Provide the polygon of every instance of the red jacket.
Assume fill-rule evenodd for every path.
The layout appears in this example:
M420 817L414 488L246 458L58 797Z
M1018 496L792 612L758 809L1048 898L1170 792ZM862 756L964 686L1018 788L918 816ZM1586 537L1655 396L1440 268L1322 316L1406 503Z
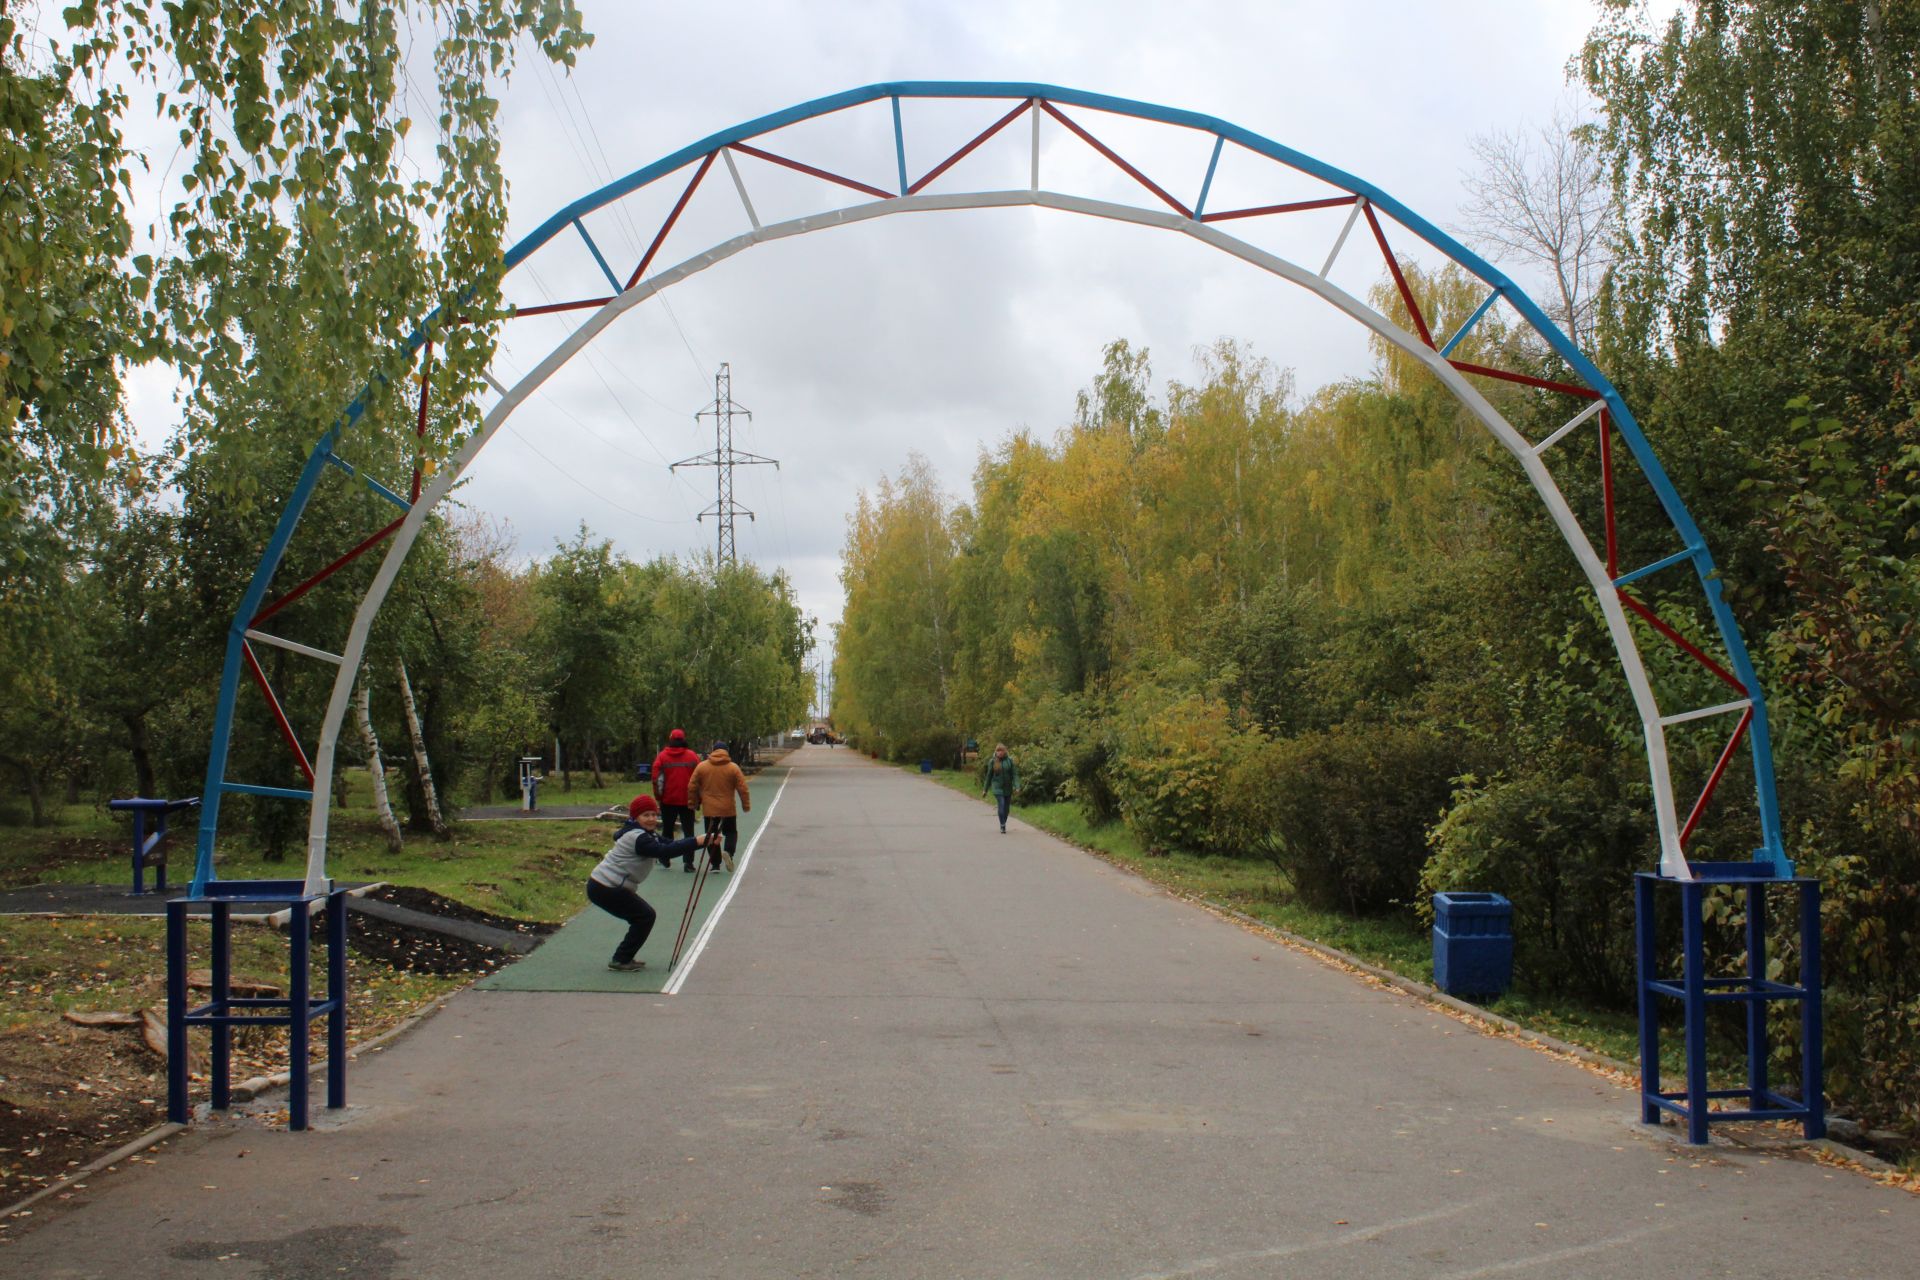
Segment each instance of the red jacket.
M662 750L653 761L651 768L651 781L655 798L663 805L688 806L688 785L692 772L702 759L700 753L689 748L671 746Z

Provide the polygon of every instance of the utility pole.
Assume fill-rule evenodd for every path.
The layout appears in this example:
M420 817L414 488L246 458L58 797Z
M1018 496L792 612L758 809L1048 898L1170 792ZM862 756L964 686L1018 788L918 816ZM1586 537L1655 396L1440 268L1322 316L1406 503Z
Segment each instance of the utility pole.
M671 465L672 472L687 466L712 466L717 471L717 496L715 504L700 513L698 519L703 521L711 514L718 522L718 564L726 566L736 562L734 522L735 514L744 514L752 521L756 514L734 502L732 469L737 465L779 464L777 460L735 450L732 444L734 415L738 414L751 420L751 412L736 404L730 395L730 364L721 363L715 379L715 398L711 407L696 413L696 419L714 418L717 445L712 452L696 455Z

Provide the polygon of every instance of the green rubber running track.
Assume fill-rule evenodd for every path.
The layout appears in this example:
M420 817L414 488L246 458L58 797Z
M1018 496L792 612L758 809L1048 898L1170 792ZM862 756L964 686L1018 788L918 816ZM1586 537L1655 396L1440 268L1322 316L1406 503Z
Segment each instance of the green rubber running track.
M647 967L639 972L613 972L605 966L626 929L625 923L585 902L585 865L581 877L582 910L527 957L483 979L476 986L488 990L595 992L658 994L693 967L707 939L723 924L720 918L737 885L747 876L757 836L772 815L790 772L786 766L773 766L753 775L755 809L739 814L739 844L733 872L719 871L706 876L678 967L670 971L668 965L692 889L699 876L682 873L677 866L656 870L641 884L639 893L657 912L656 924L639 956ZM611 844L612 823L598 837Z

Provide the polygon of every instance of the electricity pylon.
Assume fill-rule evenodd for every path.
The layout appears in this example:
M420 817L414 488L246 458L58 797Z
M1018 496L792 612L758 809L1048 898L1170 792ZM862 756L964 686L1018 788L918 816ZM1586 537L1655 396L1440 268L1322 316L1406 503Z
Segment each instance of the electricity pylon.
M735 514L744 514L752 521L756 514L735 502L733 496L733 468L738 465L779 464L777 460L735 450L732 445L733 419L736 414L751 420L752 413L733 401L730 392L730 364L722 363L715 377L715 398L711 407L696 413L696 419L714 418L716 434L716 449L672 464L671 471L687 466L712 466L717 471L717 496L715 504L698 514L701 521L712 515L718 520L718 564L731 566L736 560L734 522Z

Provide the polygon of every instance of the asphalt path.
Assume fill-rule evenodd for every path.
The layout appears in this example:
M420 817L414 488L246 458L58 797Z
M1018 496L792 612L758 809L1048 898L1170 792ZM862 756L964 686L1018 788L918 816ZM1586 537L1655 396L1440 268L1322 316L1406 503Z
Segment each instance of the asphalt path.
M309 1135L270 1132L246 1120L201 1125L148 1166L95 1181L76 1206L0 1251L7 1276L704 1277L1416 1277L1911 1276L1920 1253L1920 1200L1812 1161L1716 1145L1700 1153L1636 1124L1633 1095L1585 1069L1493 1037L1184 903L1018 822L1005 837L970 799L842 750L796 751L787 791L709 944L677 996L474 991L354 1070L352 1108Z

